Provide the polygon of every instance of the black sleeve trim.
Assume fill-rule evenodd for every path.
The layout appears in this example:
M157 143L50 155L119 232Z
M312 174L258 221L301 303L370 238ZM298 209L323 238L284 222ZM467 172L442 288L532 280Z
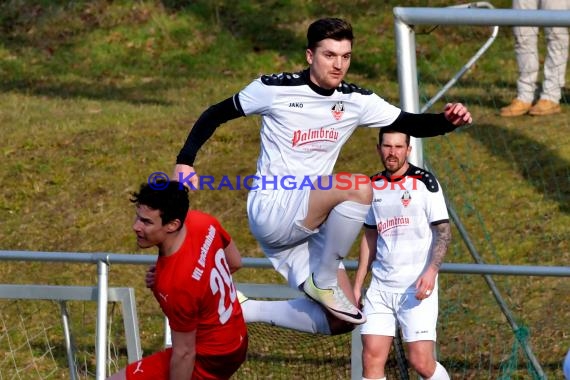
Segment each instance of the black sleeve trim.
M389 127L400 132L405 133L418 138L438 136L452 131L456 129L456 126L449 122L445 117L443 113L436 114L430 113L416 114L402 111L398 117Z
M238 95L235 95L221 102L211 106L205 111L201 115L194 125L188 136L184 145L178 154L176 164L184 164L192 166L195 160L197 153L201 147L213 134L217 127L228 121L245 115L240 105Z
M435 226L440 224L449 223L449 219L445 219L437 221L431 223L432 226Z
M371 225L364 223L364 227L368 229L377 229L377 226L373 225Z

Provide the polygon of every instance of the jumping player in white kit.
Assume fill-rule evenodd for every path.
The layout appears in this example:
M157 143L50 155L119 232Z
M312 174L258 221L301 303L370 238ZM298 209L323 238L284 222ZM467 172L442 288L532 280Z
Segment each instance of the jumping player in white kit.
M208 108L197 120L177 158L174 176L190 186L198 187L198 180L193 165L198 150L222 123L242 116L261 115L261 149L257 164L256 180L248 196L247 209L250 228L266 255L291 286L303 290L314 302L306 298L281 302L248 300L243 305L246 322L261 321L305 331L333 334L349 331L366 319L356 306L351 285L342 263L361 228L372 199L372 189L369 182L360 182L367 176L356 174L333 175L334 166L343 145L358 126L377 128L391 126L417 137L428 137L444 134L472 121L469 111L460 103L448 104L441 114L411 114L391 105L374 93L343 80L350 65L353 35L351 24L336 17L316 20L308 29L306 57L309 67L301 72L264 75L256 79L238 93Z
M407 159L411 149L409 135L382 128L379 135L378 152L386 169L372 177L373 196L372 205L365 222L365 233L362 239L358 268L355 276L354 291L355 299L362 299L363 311L367 318L361 329L363 348L363 379L376 380L385 380L385 366L393 340L397 332L397 323L401 325L402 336L408 347L408 357L410 364L425 380L449 380L449 375L443 366L434 359L438 310L437 276L451 239L450 225L445 200L437 179L429 172L410 164ZM364 297L362 293L365 278L371 269L373 275Z

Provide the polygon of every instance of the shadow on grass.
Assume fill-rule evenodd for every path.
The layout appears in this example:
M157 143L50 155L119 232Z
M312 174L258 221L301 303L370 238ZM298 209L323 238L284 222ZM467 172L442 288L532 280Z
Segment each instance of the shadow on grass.
M10 81L3 81L0 85L0 92L17 91L38 96L44 96L52 98L68 99L79 98L83 98L95 100L118 101L139 104L167 106L173 103L159 98L151 98L148 94L158 93L158 90L165 86L147 85L135 86L128 88L122 88L112 85L97 84L81 82L75 82L59 83L56 81L33 81L14 80Z
M512 164L525 179L530 184L547 199L551 200L557 203L560 211L569 214L570 210L570 163L558 155L548 146L532 139L514 130L497 125L480 125L479 128L466 128L465 132L481 143L494 155Z
M58 77L77 70L72 68L73 60L67 61L65 57L73 54L77 47L92 34L104 29L97 20L106 18L102 15L108 8L104 2L77 2L75 9L63 1L53 1L47 6L39 0L18 6L4 5L4 16L0 16L0 39L9 56L18 57L22 51L30 52L39 59L61 59L61 63L52 61L54 72L44 66L42 75L33 72L33 68L21 67L17 77L0 83L0 92L14 91L45 96L67 98L81 97L94 99L121 100L134 103L153 104L165 104L158 100L157 90L184 86L184 81L180 81L179 61L163 61L164 68L161 73L167 84L147 86L139 83L125 88L101 81L100 75L93 72L76 73L82 76L87 84L78 82L62 83ZM162 4L168 13L177 13L177 17L184 17L184 13L191 13L209 23L215 22L217 26L244 42L249 52L276 51L288 61L296 62L303 58L306 43L304 33L296 34L287 26L299 24L299 28L305 28L305 18L316 18L341 12L354 23L358 23L359 13L365 10L375 10L375 5L366 3L360 7L348 8L336 7L330 4L308 4L297 11L286 2L274 1L270 3L245 1L221 1L214 4L205 0L163 0ZM106 65L118 67L126 66L122 74L129 76L152 75L152 68L129 68L122 60L120 54L111 54ZM368 76L377 76L378 68L364 60L353 65L352 72ZM38 24L54 25L51 35L42 39L25 31L29 29L34 30ZM59 19L62 12L70 12L80 24L67 27L58 27L59 23L53 21ZM135 29L149 20L144 18L138 19L135 10L131 10L131 14L125 16L123 27L128 28L131 23ZM189 67L182 72L189 76L196 73L190 62L181 63ZM236 52L228 50L225 54L229 62L236 57ZM392 9L386 4L386 10ZM131 70L138 71L132 75ZM59 52L54 56L53 51Z
M305 29L309 22L320 17L337 15L348 19L356 26L369 24L368 15L379 18L382 13L391 14L393 7L401 4L396 0L360 2L356 7L347 7L342 3L333 1L309 2L303 5L281 1L223 0L215 2L204 0L161 0L162 7L170 14L180 17L191 14L227 32L244 42L247 51L237 53L229 49L220 60L230 62L241 54L265 51L276 51L289 62L302 62L305 46ZM50 56L55 48L58 52L57 59L71 52L91 34L106 29L99 23L108 7L105 1L77 1L75 7L70 7L67 1L54 0L47 6L40 0L28 2L21 6L6 6L4 16L0 16L0 39L7 50L16 52L29 50L39 57ZM162 79L168 81L161 86L140 84L129 87L121 87L101 82L99 77L91 72L78 73L85 77L87 82L98 83L94 86L77 83L58 83L55 77L74 70L64 58L56 66L59 72L51 72L36 80L31 73L22 72L22 78L32 78L26 83L15 81L6 81L0 84L0 91L18 91L34 94L67 98L78 97L115 100L146 104L163 104L157 97L158 90L185 86L179 77L196 75L208 60L185 56L181 50L180 55L188 59L179 61L174 58L160 58ZM394 41L389 41L378 54L378 59L354 59L350 72L370 79L379 78L397 78L397 69L392 61L394 53L391 49ZM43 39L25 32L34 29L36 24L59 25L49 20L59 20L62 11L73 13L78 24L70 27L54 27L51 40L47 37ZM362 48L359 41L370 38L381 43L385 36L379 30L389 31L386 36L392 36L393 21L388 18L384 25L378 25L370 36L356 31L356 58ZM109 54L108 66L124 67L124 75L154 75L147 61L142 62L136 73L131 72L135 69L122 61L120 55ZM149 21L148 15L139 15L134 6L123 15L122 24L112 24L112 28L118 27L127 28L132 24L134 29ZM493 86L514 86L514 83L495 83L496 76L485 76ZM482 87L481 78L470 83L470 78L462 79L466 86ZM439 83L447 82L448 76L429 80ZM408 5L421 5L421 0L410 0ZM292 24L298 29L295 33L289 28ZM216 40L214 44L225 44L222 40ZM194 67L195 60L201 62ZM511 100L506 98L505 104Z

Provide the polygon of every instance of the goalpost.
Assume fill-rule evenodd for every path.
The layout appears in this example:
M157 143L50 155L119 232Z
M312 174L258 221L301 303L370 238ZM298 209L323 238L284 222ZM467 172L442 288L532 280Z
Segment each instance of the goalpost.
M399 7L394 8L395 24L395 33L401 108L406 111L417 113L426 111L454 84L491 44L496 36L498 26L505 26L570 27L570 11L548 10L482 9L494 7L490 3L481 1L468 4L444 8L433 8ZM415 29L417 25L493 26L495 29L490 39L468 63L450 81L447 85L420 109L415 34ZM515 347L520 343L522 349L536 376L545 380L546 376L539 362L526 341L529 332L522 332L523 328L518 325L512 313L491 276L486 274L484 278L497 304L510 326L515 336ZM467 231L448 198L450 216L460 233L461 237L476 263L485 264L473 244ZM409 160L416 165L432 170L424 161L422 139L411 138L414 148Z
M441 8L395 7L393 11L395 18L395 32L398 72L398 81L400 89L400 106L405 111L416 113L420 112L416 55L415 30L415 25L448 25L507 26L555 26L570 27L570 11L538 10L490 9L483 9L493 7L487 2L479 1L460 6ZM421 139L414 139L415 147L412 152L410 159L413 164L423 166L423 151ZM421 112L426 110L422 107Z

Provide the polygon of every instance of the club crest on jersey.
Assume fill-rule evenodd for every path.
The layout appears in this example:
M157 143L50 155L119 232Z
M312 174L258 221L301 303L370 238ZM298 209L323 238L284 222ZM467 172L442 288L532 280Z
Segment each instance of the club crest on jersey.
M332 108L331 110L332 114L335 119L336 120L340 120L342 117L344 113L344 105L342 101L338 101Z
M408 207L411 201L411 196L408 190L405 190L401 198L401 201L404 207Z

